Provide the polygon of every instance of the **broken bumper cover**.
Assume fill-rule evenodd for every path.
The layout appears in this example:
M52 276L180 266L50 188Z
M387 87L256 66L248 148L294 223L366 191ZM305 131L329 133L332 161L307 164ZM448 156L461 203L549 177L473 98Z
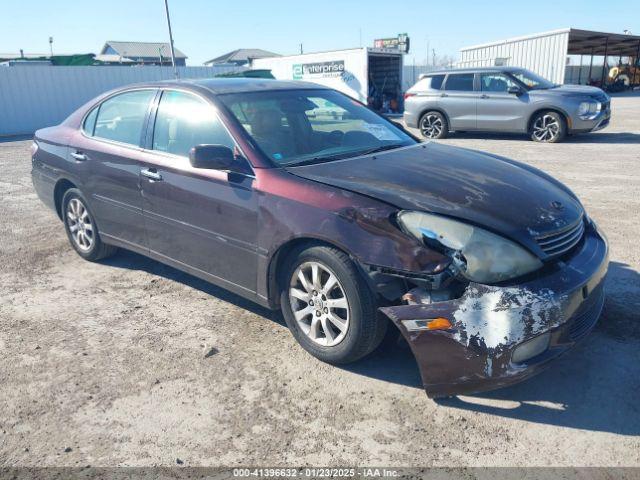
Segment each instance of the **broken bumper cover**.
M604 301L604 280L608 266L608 244L591 221L580 243L568 259L559 262L548 271L534 279L507 286L490 286L471 283L460 298L436 303L385 307L380 310L393 321L407 340L417 360L424 386L430 398L490 390L513 384L539 372L553 360L566 352L591 331L600 316ZM522 362L514 362L511 355L519 345L546 333L549 337L548 347L538 354ZM452 325L452 329L408 331L403 320L427 320L439 317L448 318Z

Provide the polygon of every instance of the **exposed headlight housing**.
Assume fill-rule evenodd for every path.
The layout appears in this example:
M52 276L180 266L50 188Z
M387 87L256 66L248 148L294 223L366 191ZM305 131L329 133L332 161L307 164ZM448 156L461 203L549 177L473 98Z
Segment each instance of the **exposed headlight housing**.
M585 102L580 102L578 110L578 115L583 119L589 119L593 118L600 112L602 108L602 104L600 102L590 101Z
M410 234L429 246L439 248L451 257L463 276L469 280L480 283L491 284L521 276L536 270L542 267L542 262L536 257L515 243L500 236L474 226L437 215L411 211L401 211L397 217L399 223L406 233Z

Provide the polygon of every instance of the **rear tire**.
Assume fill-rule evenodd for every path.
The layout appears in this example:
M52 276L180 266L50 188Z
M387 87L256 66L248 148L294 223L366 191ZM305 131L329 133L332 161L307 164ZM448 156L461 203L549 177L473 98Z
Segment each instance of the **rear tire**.
M281 306L284 318L293 335L303 348L318 359L331 364L344 364L354 362L373 351L383 339L388 325L387 320L377 312L375 296L350 258L344 253L332 247L315 245L303 245L292 252L284 262L279 281L281 288Z
M117 251L117 247L106 244L101 240L96 223L95 218L89 208L88 203L79 189L75 188L70 188L64 194L62 201L62 215L65 228L69 241L76 252L84 259L90 261L97 261L114 255Z
M449 126L446 117L441 113L437 111L428 111L421 116L418 126L422 136L427 139L438 139L447 138L449 131Z
M566 121L562 115L554 111L544 111L536 114L531 123L530 132L529 132L532 140L540 143L557 143L563 140L567 134L567 125Z

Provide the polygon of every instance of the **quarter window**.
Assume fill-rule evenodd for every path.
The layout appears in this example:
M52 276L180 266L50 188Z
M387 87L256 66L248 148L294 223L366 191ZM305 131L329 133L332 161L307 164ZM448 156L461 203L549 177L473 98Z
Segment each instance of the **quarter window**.
M86 117L83 126L83 130L88 136L93 136L95 128L97 115L98 111L98 107L95 107Z
M446 90L461 91L473 91L474 74L449 74L447 78L445 88Z
M218 118L212 106L204 100L187 93L176 91L165 91L162 95L158 108L155 124L152 149L180 156L188 157L190 149L196 145L207 144L217 144L233 148L235 144L232 138Z
M445 76L446 75L435 75L427 78L431 79L430 80L429 88L432 89L437 90L441 89Z
M151 100L155 94L155 90L140 90L120 94L104 101L99 108L93 136L132 145L139 145L146 115Z

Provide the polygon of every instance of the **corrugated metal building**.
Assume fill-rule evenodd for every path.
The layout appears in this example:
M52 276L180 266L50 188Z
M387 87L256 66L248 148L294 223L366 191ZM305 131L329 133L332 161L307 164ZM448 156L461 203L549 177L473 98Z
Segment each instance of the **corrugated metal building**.
M556 30L467 47L461 49L461 58L457 65L459 68L490 66L516 66L529 69L556 83L587 83L594 80L604 81L607 68L606 57L614 57L617 63L618 57L638 56L640 52L640 36L590 31L571 28ZM581 56L576 62L579 67L578 72L569 62L569 55ZM595 61L593 57L601 57Z
M35 66L27 68L20 66L0 66L0 137L10 135L29 134L40 128L57 124L63 120L72 112L87 101L108 90L129 84L139 82L173 79L173 69L169 67L151 66L130 67L112 66L63 67L51 66ZM178 67L180 78L211 78L221 74L243 71L247 67L225 66L211 67Z

